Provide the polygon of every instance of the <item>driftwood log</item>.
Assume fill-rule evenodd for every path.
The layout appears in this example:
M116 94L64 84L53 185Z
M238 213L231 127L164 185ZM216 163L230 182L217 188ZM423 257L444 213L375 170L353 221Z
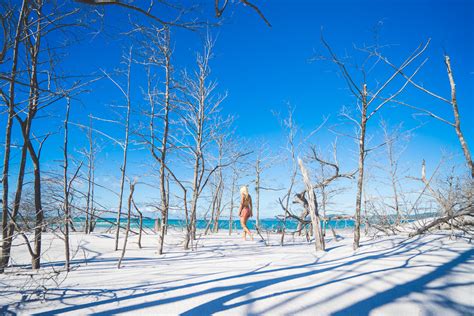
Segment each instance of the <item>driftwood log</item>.
M448 223L450 220L459 218L465 216L474 216L474 207L470 205L470 207L464 209L456 213L451 215L447 215L436 219L412 232L409 235L409 237L413 237L417 235L422 234L426 232L432 228L445 223Z

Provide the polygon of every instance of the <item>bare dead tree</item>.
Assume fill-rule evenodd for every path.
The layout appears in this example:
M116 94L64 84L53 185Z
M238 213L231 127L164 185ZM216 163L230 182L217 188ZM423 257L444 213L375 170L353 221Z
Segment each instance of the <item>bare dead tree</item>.
M40 164L41 150L46 139L41 140L38 150L36 152L32 145L28 134L23 132L24 140L27 144L30 157L33 163L34 169L35 206L36 216L35 230L34 241L34 252L30 252L32 259L32 269L40 269L41 249L41 238L43 227L42 228L44 216L41 198L41 177ZM36 112L37 106L38 96L35 96L36 100L33 104L33 112ZM38 88L35 86L34 90ZM38 92L32 92L35 94Z
M13 40L11 68L10 73L8 95L0 89L1 96L8 107L8 114L5 132L4 159L3 163L2 180L3 193L2 198L2 258L0 264L0 273L4 273L4 269L8 264L10 255L11 243L11 233L8 231L13 231L14 227L8 225L9 219L9 175L11 144L11 137L15 111L15 93L19 54L20 43L24 35L23 29L25 21L28 17L29 12L27 0L23 0L17 22ZM2 64L6 51L7 36L4 36L4 44L2 52ZM4 33L6 35L6 22L2 17Z
M136 1L110 0L73 0L76 2L84 4L93 7L115 7L122 8L129 13L134 13L143 24L145 24L143 17L148 18L151 22L156 23L162 26L183 28L191 30L197 30L208 23L198 21L194 18L184 19L184 17L188 11L191 11L192 7L188 7L177 4L172 4L166 1L159 1L155 3L155 1L151 0L147 6L142 7L140 3L133 3ZM160 17L158 13L161 11L166 11L168 12L167 16L174 15L174 17L170 18Z
M420 178L412 178L423 183L423 188L420 197L427 192L436 202L441 211L441 216L436 217L409 234L410 237L427 232L434 227L440 227L440 224L447 224L451 232L451 238L454 234L454 228L469 234L470 236L474 235L472 231L472 221L463 222L464 217L474 217L474 197L472 193L472 185L470 181L466 181L465 185L467 188L467 194L465 194L461 183L456 183L455 178L452 174L448 175L448 179L442 181L442 185L435 186L433 182L434 176L439 168L439 164L430 178L427 178L426 171L426 164L423 159Z
M235 147L235 145L232 141L233 134L226 129L219 128L214 131L215 135L212 137L215 139L217 154L216 165L221 166L225 165L225 161L230 161L230 168L238 163L238 159L234 159L234 157L238 157L241 153ZM225 178L224 171L228 168L221 167L213 174L216 181L216 187L214 191L214 199L215 203L213 203L214 210L213 211L214 215L213 222L213 232L216 233L219 229L219 220L223 211L226 207L226 203L224 203L224 195L227 185ZM227 118L225 123L218 122L217 126L223 126L230 125L233 120L232 118ZM230 201L230 205L234 202Z
M237 183L239 172L237 164L232 164L231 167L232 172L230 188L230 192L229 213L229 237L232 233L233 229L233 211L235 207L235 191Z
M382 141L379 161L372 164L370 170L376 170L381 172L378 176L376 171L371 175L365 176L365 183L378 183L374 186L374 193L369 193L367 189L364 192L364 214L365 234L367 235L372 232L376 234L381 232L387 235L392 235L399 234L403 228L401 224L406 222L409 215L409 204L407 199L410 190L404 189L408 186L402 180L406 178L406 170L403 170L400 165L400 160L411 135L412 130L403 130L403 122L397 125L392 127L382 118L379 124L381 132Z
M320 211L320 204L316 192L319 191L321 196L321 200L327 199L327 195L325 195L334 181L341 179L353 179L353 178L356 171L341 174L337 156L337 143L334 141L333 148L333 160L332 162L325 160L318 155L315 147L311 147L311 154L309 158L317 162L322 168L326 167L332 169L332 173L328 174L323 173L313 182L310 177L308 172L302 160L299 158L299 165L303 176L303 180L305 184L305 191L295 194L295 198L294 201L302 205L306 214L303 218L290 214L291 217L300 221L300 223L304 223L304 219L309 213L311 220L312 233L315 239L315 245L316 251L324 250L324 234L321 225L321 221L325 222L327 219L325 215L321 218Z
M406 102L395 100L397 103L412 109L418 112L433 118L436 120L454 128L465 158L468 167L471 173L471 178L474 178L474 166L472 160L471 153L463 132L461 128L461 121L458 104L456 86L451 65L451 58L447 55L444 56L444 61L450 86L450 91L451 93L450 98L443 97L419 84L402 69L398 69L397 66L386 57L377 51L371 51L378 58L394 69L399 70L397 74L402 77L414 87L420 91L433 97L437 100L449 104L452 110L454 122L449 119L444 118L433 111L426 109L426 107L416 106Z
M399 73L404 71L420 57L424 53L430 43L429 39L426 44L420 44L398 67L397 65L390 76L386 79L371 93L368 89L368 74L365 67L373 54L368 52L368 57L364 63L359 69L362 83L358 84L355 74L351 74L350 69L347 64L337 56L331 47L321 34L321 41L329 53L329 57L325 58L336 64L349 89L357 101L357 106L359 111L359 115L356 119L344 111L340 114L355 125L357 130L355 139L358 144L358 169L357 190L355 202L354 250L359 248L360 240L361 214L365 165L366 154L373 149L367 148L366 142L368 121L385 105L391 102L395 102L397 97L403 92L411 80L419 71L425 63L427 59L421 62L412 72L399 88L392 88L396 84L395 78L398 77ZM381 97L391 89L390 97ZM376 65L378 59L373 63Z
M258 155L255 164L255 175L256 173L255 186L256 195L255 204L256 216L255 221L256 219L256 229L260 229L260 178L262 171L260 155L259 157Z
M146 98L150 106L149 138L146 142L150 149L151 154L154 159L159 165L159 181L161 205L160 207L161 217L160 238L158 248L158 253L162 255L164 242L168 224L167 222L169 209L169 205L167 189L167 163L168 153L171 147L170 138L171 114L175 107L173 103L175 86L173 74L171 39L170 29L166 27L162 29L152 28L144 31L145 40L143 45L145 49L144 63L147 68L147 77L148 75ZM164 73L164 80L162 84L162 88L153 86L152 67L158 67L162 69ZM158 118L162 124L155 123ZM160 132L156 131L158 126ZM161 89L162 93L157 92Z
M33 165L34 173L34 201L36 216L36 220L34 230L34 248L27 242L28 249L32 258L32 269L40 269L41 243L41 235L44 216L41 198L41 182L40 159L42 147L47 138L47 136L39 140L39 145L37 149L33 146L32 141L31 129L32 123L40 107L40 86L39 75L41 44L42 37L45 35L45 26L43 23L43 2L41 1L29 8L34 15L35 19L29 28L25 30L26 35L28 39L25 42L26 49L30 59L29 80L29 94L27 114L25 119L22 119L18 113L13 114L19 123L24 141L22 152L19 175L19 181L17 184L17 192L11 217L12 223L11 228L8 233L7 240L13 234L15 217L18 212L23 184L24 172L26 161L26 151L28 151ZM12 244L6 246L10 248Z
M85 206L78 210L85 215L83 230L85 234L91 234L94 230L98 216L96 211L95 202L95 187L98 185L95 180L95 171L96 155L100 150L100 146L98 145L94 136L94 132L102 133L102 132L93 128L94 115L90 114L88 116L89 121L88 125L73 122L69 122L70 125L77 126L86 134L87 141L87 145L88 146L78 151L83 156L83 160L87 160L87 173L80 178L87 183L87 190L84 194ZM115 144L119 142L114 139ZM115 192L110 191L113 195Z
M209 233L212 225L212 232L217 232L219 228L219 220L221 209L222 198L224 187L221 170L217 171L219 172L214 173L213 179L214 179L211 183L211 198L210 209L211 213L204 233L205 235Z
M404 143L408 142L411 135L411 130L402 131L402 123L391 129L386 121L382 120L380 124L383 134L383 139L386 158L389 167L384 168L389 175L389 186L391 187L392 195L392 203L384 203L387 207L395 213L395 220L392 222L395 227L399 225L408 215L406 212L406 206L403 205L404 193L400 181L400 165L399 161L401 156L404 151L406 146ZM391 223L391 220L386 223Z
M193 175L191 187L192 193L190 209L191 214L188 223L184 246L188 250L190 241L195 239L196 233L196 225L198 202L200 196L211 175L222 166L217 166L210 170L206 170L205 159L205 153L212 140L211 136L213 128L212 126L213 118L217 115L220 105L225 97L214 96L213 92L217 86L217 82L209 81L210 69L209 63L212 57L212 53L213 41L208 37L205 43L203 53L198 55L196 59L197 69L194 73L194 76L190 76L185 72L184 77L185 89L182 113L182 124L186 130L187 135L191 141L190 145L184 145L188 150L191 155L193 162Z
M126 227L124 239L124 243L122 249L121 255L118 262L117 267L119 270L121 267L121 265L126 252L127 243L130 230L131 218L131 213L133 197L134 192L136 183L135 181L131 182L130 183L130 187L128 200L127 215L127 225Z
M172 26L190 29L195 29L205 24L201 22L192 20L188 22L183 20L183 16L191 9L183 5L167 3L166 1L160 1L156 3L152 0L147 7L143 7L133 1L125 2L121 0L74 0L78 2L93 6L114 6L123 8L131 12L136 13L141 16L146 17L164 26ZM237 2L231 1L232 4L240 3L250 8L257 13L260 18L264 21L267 26L271 27L270 23L257 5L247 0L240 0ZM227 0L221 5L219 0L215 0L214 4L215 16L220 18L228 7L229 1ZM160 11L165 11L173 11L177 16L170 20L161 17L159 13Z
M254 169L255 173L255 190L256 194L255 199L255 210L256 230L260 229L260 195L262 190L273 190L275 189L264 185L262 179L263 173L269 168L273 165L275 159L269 156L268 152L268 148L264 145L259 145L256 156L255 161Z
M89 116L89 126L87 134L88 141L89 145L89 149L86 153L88 160L88 168L87 181L88 189L87 187L86 210L86 214L84 229L84 233L89 234L92 230L92 223L94 219L93 216L93 199L92 194L94 183L92 178L94 159L93 137L92 132L92 118L93 117Z
M126 115L124 121L124 138L123 142L116 142L120 145L123 150L123 159L122 164L120 168L121 174L119 197L117 213L116 219L115 240L115 251L119 250L118 249L120 229L120 224L123 200L124 188L126 176L127 161L128 155L129 142L130 130L131 103L131 80L132 56L133 48L130 46L128 54L125 58L126 68L126 74L125 72L126 82L125 87L124 87L105 72L104 73L115 86L116 86L123 96L125 100Z
M69 166L68 151L68 126L70 110L70 100L71 99L67 98L66 111L64 122L64 140L63 144L64 166L63 180L64 200L64 232L65 254L65 267L68 272L70 269L70 255L69 228L70 218L69 195L68 167Z
M474 166L472 160L470 151L467 142L461 129L461 123L458 106L456 92L456 86L453 75L451 67L450 57L446 55L445 58L445 62L447 70L451 91L451 104L453 112L454 120L454 128L463 151L467 164L471 171L471 178L474 178Z
M301 152L303 146L306 146L311 137L317 133L325 124L327 122L327 118L316 128L304 137L298 137L300 130L296 124L293 117L295 109L289 106L288 111L287 118L283 119L280 123L285 130L286 128L286 139L287 143L285 148L289 156L291 171L289 178L289 186L283 198L279 198L278 202L284 213L283 215L279 217L282 221L282 230L281 234L280 245L283 247L286 229L286 221L288 218L293 219L297 219L300 223L305 222L304 218L309 214L307 201L304 197L304 192L295 194L294 190L298 173L299 164L297 158ZM299 201L300 198L303 205L303 211L299 217L294 215L291 209L291 205L293 204L294 200ZM302 229L302 226L298 225L298 229ZM266 188L268 189L275 190L272 188Z
M67 45L57 43L58 37L69 28L76 28L82 23L76 18L79 11L76 7L72 9L62 6L51 7L51 3L40 0L22 1L17 28L18 43L12 46L17 55L11 62L15 65L10 73L0 75L1 80L7 82L10 87L15 86L8 94L1 90L1 95L13 114L13 118L18 122L23 141L19 163L17 179L17 186L7 228L6 237L3 241L5 246L2 251L4 260L2 266L7 265L11 250L11 241L14 233L18 226L16 222L18 216L21 216L20 209L26 172L26 161L28 153L31 161L33 170L34 205L35 225L29 229L34 230L32 243L25 237L25 243L32 258L32 267L37 270L40 266L41 256L41 235L47 224L44 220L44 213L42 197L42 185L41 154L43 146L51 133L37 135L33 128L33 122L49 107L68 97L75 97L87 83L79 81L70 82L68 77L58 71L57 66L59 62L59 51L63 50ZM22 96L20 102L18 96ZM9 207L7 202L7 212Z
M474 209L471 205L471 207L463 209L454 214L449 214L438 218L420 227L414 231L409 234L409 237L413 237L424 233L428 231L433 228L438 227L442 224L446 224L450 223L449 225L465 231L465 229L453 223L455 221L459 218L465 217L467 216L474 217ZM471 237L473 236L472 230L470 233ZM471 224L472 227L472 221Z
M13 21L14 9L10 8L5 5L2 7L2 11L0 14L0 23L1 31L3 36L0 53L0 65L5 63L5 58L7 54L9 49L12 45L11 29L12 29L11 25L11 21Z
M288 111L288 117L280 122L281 126L286 129L286 139L287 143L286 146L286 150L289 156L289 161L291 168L289 179L289 184L286 192L283 197L278 199L278 201L284 212L282 228L280 241L280 245L283 246L284 242L286 227L286 220L290 213L291 214L290 208L290 204L292 195L296 180L297 174L297 150L299 149L299 145L296 138L297 137L298 129L293 118L294 109L289 106Z
M315 239L315 251L325 251L325 246L324 237L321 228L321 219L319 214L317 201L315 192L307 170L304 165L303 161L300 159L298 159L298 163L302 174L305 185L308 198L308 207L309 213L311 217L311 221L313 230L313 234Z
M142 246L142 242L141 244L142 239L143 225L143 214L137 206L133 198L132 199L132 203L135 209L139 215L139 231L138 242L138 246L141 250Z
M96 213L94 200L95 194L95 154L92 154L91 159L92 157L92 169L91 178L88 178L88 182L89 180L91 185L90 194L90 199L89 206L90 214L89 229L89 233L94 232L97 221L97 217Z
M385 143L386 141L387 154L389 162L390 170L390 178L393 195L394 203L393 207L396 214L395 226L399 224L402 216L400 208L399 193L397 179L398 162L395 156L394 151L394 142L392 137L388 133L386 126L383 126L384 138Z
M308 158L310 162L314 160L320 167L315 169L320 171L316 173L316 183L313 185L316 189L317 197L320 196L320 203L318 203L322 212L322 228L323 236L326 236L326 231L329 219L327 212L327 207L330 203L331 198L343 192L346 189L342 187L335 187L333 182L341 178L352 179L355 173L356 172L340 174L339 169L339 165L337 151L337 137L332 144L332 151L333 161L331 162L322 159L315 146L311 146L311 154ZM300 219L304 219L308 215L308 211L306 207L303 211L304 217L300 217ZM301 226L304 222L299 220L298 233L302 227ZM298 196L304 196L304 192L298 194ZM296 199L301 201L301 198Z
M71 178L68 177L69 167L69 154L68 150L69 140L69 126L70 104L70 98L66 96L66 109L64 122L63 124L64 128L63 151L63 164L63 203L62 207L64 215L64 227L63 236L65 248L65 267L66 271L70 271L70 227L72 224L71 207L70 200L73 196L72 192L72 187L75 180L78 176L80 170L82 166L82 160L79 164L74 174Z
M204 234L207 235L211 230L212 225L212 232L216 232L217 228L219 215L220 209L220 205L222 196L223 188L223 183L221 175L220 177L221 169L215 173L211 179L210 183L211 189L211 201L209 207L208 213L211 212L206 227Z

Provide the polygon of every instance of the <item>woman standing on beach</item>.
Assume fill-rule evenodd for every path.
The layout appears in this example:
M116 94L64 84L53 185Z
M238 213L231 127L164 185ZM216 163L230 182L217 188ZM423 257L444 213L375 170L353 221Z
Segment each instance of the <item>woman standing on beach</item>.
M249 218L253 216L252 211L252 201L250 195L249 195L247 186L243 186L240 188L241 200L239 210L239 214L241 225L243 229L243 239L246 240L246 235L248 234L251 238L253 241L253 236L247 226L247 222Z

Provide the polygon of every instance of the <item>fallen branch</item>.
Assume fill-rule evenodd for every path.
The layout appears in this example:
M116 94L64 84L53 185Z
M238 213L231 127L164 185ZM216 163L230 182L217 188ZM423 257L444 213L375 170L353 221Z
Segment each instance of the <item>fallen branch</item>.
M420 234L422 234L432 228L441 224L446 223L450 220L453 219L463 216L474 216L474 207L471 206L467 208L452 215L447 215L436 219L426 225L425 225L421 227L415 231L410 233L409 236L410 238Z

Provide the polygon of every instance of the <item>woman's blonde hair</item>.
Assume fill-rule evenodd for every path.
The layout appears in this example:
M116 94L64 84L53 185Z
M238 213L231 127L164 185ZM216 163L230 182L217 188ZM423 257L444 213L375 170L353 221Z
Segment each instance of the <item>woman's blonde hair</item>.
M245 185L241 187L240 190L240 194L245 196L247 198L249 195L247 185L246 187Z
M248 187L244 185L240 188L240 192L242 199L242 203L244 203L244 205L248 205L250 202L250 196L248 192Z

